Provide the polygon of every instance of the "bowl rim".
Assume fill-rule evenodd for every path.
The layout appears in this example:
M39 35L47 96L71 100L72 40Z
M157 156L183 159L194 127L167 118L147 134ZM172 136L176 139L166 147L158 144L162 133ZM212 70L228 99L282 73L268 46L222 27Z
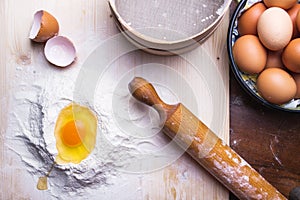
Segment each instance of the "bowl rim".
M220 14L213 23L200 32L182 39L170 41L166 41L154 38L151 37L141 33L135 29L134 29L129 25L128 25L119 13L116 7L115 0L108 0L108 3L112 12L113 12L117 19L123 27L123 29L127 30L133 34L136 38L143 42L145 42L152 45L152 49L154 47L158 49L166 50L173 49L180 49L186 47L190 43L194 41L194 40L199 41L203 39L202 36L206 36L206 34L214 31L215 26L218 26L222 19L225 14L229 8L231 4L232 0L224 0L224 3L222 8L222 12ZM146 46L150 46L148 45L143 45Z
M296 113L300 113L300 110L295 109L291 109L285 108L275 104L270 103L261 97L256 94L245 82L241 75L240 71L238 67L234 61L232 49L233 45L232 46L233 41L232 39L233 31L235 24L240 12L245 6L247 2L247 0L241 0L243 1L239 2L236 8L231 17L228 30L227 39L227 47L230 65L230 67L235 77L238 82L246 92L247 93L259 103L268 108L285 112Z

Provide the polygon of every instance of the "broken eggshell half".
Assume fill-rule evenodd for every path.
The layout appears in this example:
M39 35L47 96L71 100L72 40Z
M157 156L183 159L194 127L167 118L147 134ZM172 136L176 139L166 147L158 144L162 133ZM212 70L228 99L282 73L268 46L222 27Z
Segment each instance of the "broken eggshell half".
M67 38L63 36L55 36L47 41L44 49L44 53L47 60L54 65L58 66L59 67L65 67L69 65L75 60L76 56L76 50L74 44Z
M59 25L57 20L56 19L56 18L46 11L42 10L35 12L34 17L33 24L30 33L29 38L36 42L44 42L48 40L48 39L57 35L59 31Z

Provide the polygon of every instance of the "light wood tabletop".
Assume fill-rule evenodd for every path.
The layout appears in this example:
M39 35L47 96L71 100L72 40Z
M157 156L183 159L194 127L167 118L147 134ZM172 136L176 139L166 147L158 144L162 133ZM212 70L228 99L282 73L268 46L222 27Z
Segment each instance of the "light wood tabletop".
M20 70L33 70L41 64L40 59L45 59L42 52L43 45L34 44L28 37L34 14L37 10L43 9L53 14L58 20L60 24L60 34L69 37L74 43L77 50L77 58L71 68L80 68L82 64L93 48L110 37L119 33L111 16L107 1L86 0L74 1L69 0L63 1L46 1L32 0L28 1L16 0L2 0L0 4L0 22L1 26L0 49L0 95L1 99L0 138L0 199L49 199L48 193L36 189L37 176L29 175L25 165L17 154L11 150L7 144L7 136L13 133L6 131L10 123L10 109L13 105L14 91L19 87L18 83L27 77L16 76ZM142 192L138 194L137 199L229 199L229 193L223 186L188 156L184 154L180 158L164 168L144 175L145 179L139 182L132 183L132 185L141 188ZM229 143L229 69L226 45L227 30L229 21L229 11L225 16L216 30L199 48L204 48L217 68L222 80L216 80L223 82L225 90L226 115L224 117L224 124L223 131L217 134L225 141ZM141 59L156 61L168 59L165 63L175 68L179 68L184 64L175 56L164 58L139 51L126 62L133 65L136 60ZM115 199L122 199L122 194L106 194L99 190L99 197ZM178 178L183 172L186 180ZM56 68L48 63L46 67ZM199 55L199 60L205 55ZM187 69L184 73L190 73ZM136 191L136 187L130 189ZM44 73L45 78L49 75Z

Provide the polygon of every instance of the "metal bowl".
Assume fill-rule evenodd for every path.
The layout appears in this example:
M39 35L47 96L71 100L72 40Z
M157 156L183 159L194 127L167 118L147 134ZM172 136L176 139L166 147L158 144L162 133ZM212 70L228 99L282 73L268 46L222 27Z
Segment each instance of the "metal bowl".
M260 96L257 90L256 85L256 80L257 76L255 75L250 75L246 74L239 70L238 66L237 65L234 60L233 55L232 48L239 35L237 27L238 25L238 18L241 14L245 7L249 2L250 1L245 0L242 0L238 5L232 16L229 26L227 41L227 46L230 63L232 71L235 77L244 90L252 97L257 101L265 106L269 108L287 112L300 113L300 99L294 99L289 102L285 104L279 105L273 104L267 101ZM251 1L253 3L255 3L255 1Z

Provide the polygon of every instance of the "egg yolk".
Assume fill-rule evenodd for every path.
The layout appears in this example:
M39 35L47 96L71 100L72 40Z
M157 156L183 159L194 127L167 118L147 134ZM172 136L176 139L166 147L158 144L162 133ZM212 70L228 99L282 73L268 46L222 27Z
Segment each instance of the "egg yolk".
M65 164L70 163L79 164L83 160L88 157L93 150L95 146L97 133L97 117L90 108L75 103L71 103L62 109L58 115L55 127L54 134L56 141L56 146L58 153L55 160L57 164Z
M80 145L86 133L82 123L72 120L65 125L62 132L61 137L64 144L70 147L75 147Z

